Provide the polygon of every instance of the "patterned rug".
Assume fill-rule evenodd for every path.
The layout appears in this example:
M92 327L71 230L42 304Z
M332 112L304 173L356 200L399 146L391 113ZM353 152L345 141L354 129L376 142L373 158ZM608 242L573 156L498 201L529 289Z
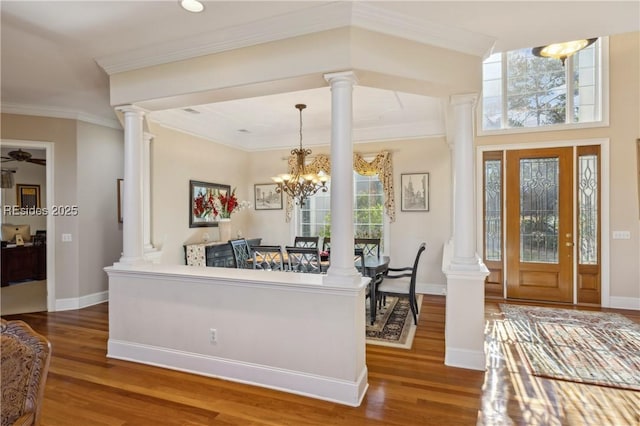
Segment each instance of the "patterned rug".
M366 344L395 347L406 349L411 349L415 333L416 327L414 324L408 298L400 298L392 296L387 296L386 301L386 305L376 311L376 319L373 325L370 325L369 318L369 302L367 299L366 308ZM418 305L420 308L422 301L422 295L417 295Z
M640 326L622 315L611 313L501 304L500 308L504 314L504 319L495 321L492 333L498 341L515 343L522 357L528 364L531 374L537 376L625 389L640 390Z

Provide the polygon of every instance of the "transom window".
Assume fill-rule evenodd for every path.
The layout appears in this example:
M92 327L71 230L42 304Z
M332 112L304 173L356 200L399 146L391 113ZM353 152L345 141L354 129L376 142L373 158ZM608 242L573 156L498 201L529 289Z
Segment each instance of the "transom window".
M531 48L493 54L483 62L483 69L482 131L521 128L538 128L559 125L599 122L603 120L602 71L602 55L601 38L593 44L567 59L564 67L559 59L535 57L531 52Z
M381 238L382 243L384 224L384 195L383 186L377 175L371 176L364 176L354 172L353 176L354 194L354 210L353 217L355 238ZM331 188L330 183L328 192L320 192L309 198L299 211L298 230L298 235L307 236L319 236L326 237L331 235L331 218L330 195Z

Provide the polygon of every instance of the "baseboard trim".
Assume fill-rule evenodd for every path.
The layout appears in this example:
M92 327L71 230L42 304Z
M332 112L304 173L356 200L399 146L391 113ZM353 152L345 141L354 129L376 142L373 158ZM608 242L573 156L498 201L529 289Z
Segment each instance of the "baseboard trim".
M433 284L416 282L416 293L422 294L439 295L446 295L446 284Z
M75 298L56 299L55 306L56 304L56 311L60 311L80 309L97 304L102 303L109 300L109 292L107 291L100 292L91 294Z
M465 349L453 348L447 347L445 351L445 365L453 367L483 371L486 369L485 354L483 351L473 351Z
M195 374L277 390L356 407L360 405L368 388L368 374L366 365L357 380L353 382L272 367L172 349L109 339L107 357L140 363Z
M622 309L635 310L640 310L640 298L630 297L619 297L611 296L609 299L610 304L610 308Z

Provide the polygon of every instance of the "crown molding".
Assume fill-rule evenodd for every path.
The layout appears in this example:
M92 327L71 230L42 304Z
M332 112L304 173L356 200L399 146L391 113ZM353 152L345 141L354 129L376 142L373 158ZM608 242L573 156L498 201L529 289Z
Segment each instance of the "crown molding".
M492 37L401 14L366 2L333 2L309 8L196 36L96 58L96 62L109 75L188 59L318 32L351 26L478 56L482 56L488 53L496 41Z
M119 130L123 130L120 122L116 119L110 119L89 114L83 112L59 108L51 108L38 106L7 103L3 102L1 108L2 113L22 115L55 118L76 120Z
M496 40L495 38L431 21L420 19L376 6L375 3L355 2L353 10L352 25L372 31L395 36L401 38L477 56L484 56L490 51Z
M351 6L348 2L336 2L322 5L245 24L175 41L128 51L122 53L96 58L96 62L110 75L117 73L203 56L303 35L348 26Z

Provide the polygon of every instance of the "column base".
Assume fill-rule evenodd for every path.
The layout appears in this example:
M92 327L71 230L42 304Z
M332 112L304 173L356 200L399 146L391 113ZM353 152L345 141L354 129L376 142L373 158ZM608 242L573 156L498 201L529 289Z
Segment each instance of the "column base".
M355 268L351 268L339 269L335 267L329 267L327 274L323 276L323 284L338 285L344 285L351 286L360 284L363 277Z

